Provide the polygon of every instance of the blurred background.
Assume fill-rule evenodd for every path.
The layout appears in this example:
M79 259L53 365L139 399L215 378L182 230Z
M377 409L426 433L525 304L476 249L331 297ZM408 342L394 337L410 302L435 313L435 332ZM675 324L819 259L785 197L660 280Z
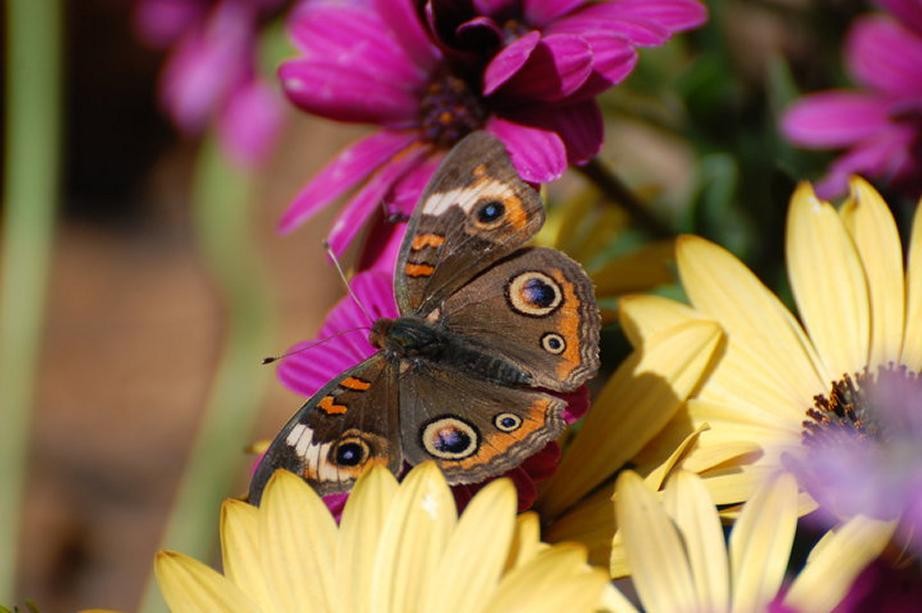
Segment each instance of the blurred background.
M158 107L156 89L164 54L140 43L132 24L133 1L82 0L63 3L61 176L27 447L27 467L14 592L18 603L30 598L44 611L66 611L95 606L134 610L139 602L226 344L228 308L202 247L203 237L192 200L194 171L203 147L201 140L180 137ZM871 5L854 0L714 0L709 25L660 48L642 52L640 66L627 82L602 97L608 120L603 160L681 230L704 234L731 248L775 287L783 278L782 229L787 200L797 179L816 177L828 156L795 151L781 141L776 126L779 111L801 91L845 83L839 48L850 19ZM256 397L258 420L248 439L225 441L241 459L230 495L243 493L248 478L246 441L271 437L303 400L280 385L260 360L312 335L344 288L323 256L321 244L336 210L330 210L289 236L279 237L274 225L294 194L333 154L364 131L309 117L286 105L286 127L272 157L254 174L244 207L261 281L256 291L265 302L265 333L248 345L238 384ZM552 201L580 188L581 178L569 175L551 189ZM218 508L211 512L216 536ZM226 165L230 184L237 171ZM209 223L224 223L212 211Z

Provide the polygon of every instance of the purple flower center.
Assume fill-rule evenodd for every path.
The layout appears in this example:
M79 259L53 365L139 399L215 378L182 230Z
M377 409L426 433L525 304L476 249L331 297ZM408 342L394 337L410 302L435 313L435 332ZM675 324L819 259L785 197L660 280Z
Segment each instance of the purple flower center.
M867 369L853 376L846 374L839 380L833 383L828 395L819 395L814 398L815 404L805 412L808 418L803 423L802 440L806 446L814 448L857 436L870 442L885 442L902 426L914 428L916 424L902 423L912 411L911 404L917 404L922 396L922 376L903 365L897 365L892 362L873 373Z
M423 140L430 142L442 147L449 147L469 133L483 127L488 114L480 99L472 91L465 81L451 74L442 74L435 77L426 87L420 106L420 123Z

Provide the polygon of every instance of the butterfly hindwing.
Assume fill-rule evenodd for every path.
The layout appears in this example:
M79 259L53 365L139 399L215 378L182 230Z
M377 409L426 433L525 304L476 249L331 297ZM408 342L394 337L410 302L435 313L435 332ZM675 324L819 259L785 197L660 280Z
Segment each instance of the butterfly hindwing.
M276 469L283 468L301 476L321 495L349 489L356 478L372 464L383 464L397 475L403 462L399 444L399 426L397 421L398 391L395 365L379 353L335 378L309 399L274 439L251 480L249 501L258 505L265 484Z
M521 250L486 271L445 300L437 322L451 332L510 361L531 374L533 386L556 391L572 391L595 374L599 366L598 356L600 316L593 294L592 283L580 265L559 251L545 248L530 248Z
M485 132L474 132L458 143L446 157L427 187L409 222L395 272L395 293L402 314L427 314L444 298L461 287L482 270L519 248L539 230L544 220L544 211L538 193L519 178L500 140Z
M433 368L425 363L406 371L400 378L400 397L401 443L407 461L414 465L430 459L436 461L450 483L475 483L501 474L513 468L555 438L566 425L561 415L566 403L562 399L536 391L501 385L469 376L461 371L448 368Z

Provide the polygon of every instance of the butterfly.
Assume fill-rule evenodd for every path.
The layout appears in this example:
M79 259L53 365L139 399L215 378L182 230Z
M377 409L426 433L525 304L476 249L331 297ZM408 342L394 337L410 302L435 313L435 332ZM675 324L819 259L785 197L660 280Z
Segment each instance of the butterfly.
M379 351L363 362L337 376L310 398L277 435L252 476L248 500L257 505L268 479L280 467L300 475L321 495L347 490L367 467L383 464L397 476L405 465L434 459L450 484L476 483L510 470L562 433L565 401L549 392L569 392L580 386L598 371L600 317L591 282L579 264L557 250L523 246L544 224L544 208L536 191L520 179L500 141L485 132L474 132L463 139L449 152L427 186L408 223L395 268L394 288L399 312L398 319L380 319L371 326L370 341Z

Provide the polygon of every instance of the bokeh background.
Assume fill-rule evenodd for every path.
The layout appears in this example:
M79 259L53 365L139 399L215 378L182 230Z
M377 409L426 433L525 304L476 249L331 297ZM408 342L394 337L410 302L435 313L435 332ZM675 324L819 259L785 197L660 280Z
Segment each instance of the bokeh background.
M34 600L43 611L68 611L93 605L133 610L140 599L225 343L228 309L203 256L192 204L193 170L203 145L200 140L180 137L157 107L156 84L164 55L139 43L132 26L129 0L84 0L64 3L62 179L30 434L16 598ZM782 237L785 206L797 178L816 178L828 157L796 151L779 139L778 114L798 93L847 83L839 50L849 21L871 5L853 0L713 0L710 24L661 48L642 51L640 65L628 81L602 97L607 119L604 161L680 230L701 233L731 248L775 288L783 283ZM294 193L338 150L364 131L312 118L289 108L281 141L269 162L258 172L247 202L250 232L256 243L272 334L247 357L259 398L259 421L249 440L270 437L303 401L278 383L260 360L314 334L328 308L344 293L341 283L324 258L321 243L336 210L325 213L291 235L278 237L274 226ZM248 475L243 441L227 440L241 456L234 494L244 492ZM552 201L580 189L582 179L570 174L550 190Z

